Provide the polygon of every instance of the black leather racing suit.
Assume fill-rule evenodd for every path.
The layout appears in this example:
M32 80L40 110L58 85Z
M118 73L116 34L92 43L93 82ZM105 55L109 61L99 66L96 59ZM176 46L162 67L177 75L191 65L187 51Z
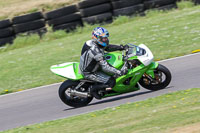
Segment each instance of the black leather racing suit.
M80 69L85 78L96 82L98 83L102 83L103 85L107 85L107 87L111 87L112 88L115 84L115 79L112 77L104 73L105 72L116 74L120 75L121 71L108 64L106 60L104 58L104 50L110 52L118 50L123 50L123 46L115 45L108 45L105 49L97 44L92 40L88 40L84 45L82 49L80 61ZM104 87L102 86L102 84L100 88Z

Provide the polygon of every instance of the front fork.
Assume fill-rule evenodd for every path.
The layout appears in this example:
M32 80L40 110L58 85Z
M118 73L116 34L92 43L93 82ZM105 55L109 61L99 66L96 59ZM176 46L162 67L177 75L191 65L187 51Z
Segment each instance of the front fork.
M158 66L159 64L156 62L152 62L149 66L148 70L145 72L145 73L153 78L155 78L155 74L154 71Z
M159 64L156 62L152 62L149 66L148 70L144 73L143 78L144 76L144 82L147 84L151 83L149 82L159 83L160 81L160 76L163 76L158 73L159 74L155 74L155 70L158 66Z

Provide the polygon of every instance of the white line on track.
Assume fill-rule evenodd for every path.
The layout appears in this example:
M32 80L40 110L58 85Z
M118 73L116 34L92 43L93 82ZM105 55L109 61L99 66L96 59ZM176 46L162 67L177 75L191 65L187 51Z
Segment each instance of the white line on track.
M200 53L193 53L195 54L190 54L182 56L172 58L159 61L157 62L163 62L172 60L179 59L191 56L195 55L200 54Z
M58 83L56 83L48 85L38 87L34 88L21 91L7 94L3 95L0 95L0 97L4 97L10 95L12 95L25 92L39 89L51 86L61 84L62 82ZM200 53L195 53L193 54L192 54L181 56L168 59L159 61L157 62L163 62L172 60L179 59L191 56L195 55L200 54Z
M10 93L8 94L0 95L0 98L5 96L12 95L16 94L30 91L39 89L51 86L61 84L61 81L60 83L56 83L48 85L38 87L25 90L17 92Z

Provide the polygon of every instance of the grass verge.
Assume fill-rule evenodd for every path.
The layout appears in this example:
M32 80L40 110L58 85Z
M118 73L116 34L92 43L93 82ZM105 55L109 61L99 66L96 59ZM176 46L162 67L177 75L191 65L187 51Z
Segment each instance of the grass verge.
M200 92L200 88L191 89L167 94L155 98L151 98L144 101L132 103L128 103L117 107L114 107L103 110L64 119L56 120L30 126L23 127L7 131L4 133L28 133L26 132L33 133L46 133L50 132L57 133L103 133L145 133L149 132L154 133L169 133L185 131L194 132L194 131L199 132L200 128L196 128L200 126L200 97L199 99Z
M25 0L0 0L0 10L1 14L0 15L0 19L12 18L12 17L21 15L38 11L42 11L46 12L52 10L69 5L74 4L79 2L81 0L55 0L57 1L49 0L40 0L42 1L29 0L23 1Z
M56 33L50 32L44 36L41 40L35 35L28 37L23 37L16 39L14 44L0 50L0 94L3 94L40 86L54 83L62 81L63 79L51 73L49 69L51 65L74 61L79 61L81 49L84 42L91 38L91 32L97 25L87 25L83 28L78 28L77 31L66 34L62 31L54 32ZM165 12L150 11L145 17L134 17L130 18L122 16L118 18L111 24L102 26L109 30L111 36L109 41L113 44L121 44L132 43L137 45L144 42L153 52L156 59L160 60L192 53L190 52L194 50L199 49L200 45L200 6L196 6Z

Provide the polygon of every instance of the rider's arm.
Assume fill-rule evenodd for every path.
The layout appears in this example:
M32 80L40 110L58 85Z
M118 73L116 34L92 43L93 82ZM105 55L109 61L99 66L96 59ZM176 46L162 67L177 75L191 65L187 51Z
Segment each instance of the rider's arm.
M105 51L106 51L110 52L120 50L118 51L124 50L124 46L122 45L116 45L110 44L106 47Z
M100 53L96 55L95 54L94 58L99 64L101 67L103 72L108 72L109 73L116 74L120 75L122 73L120 72L122 71L118 70L107 63L106 59L105 61L103 54L102 56L102 53Z

